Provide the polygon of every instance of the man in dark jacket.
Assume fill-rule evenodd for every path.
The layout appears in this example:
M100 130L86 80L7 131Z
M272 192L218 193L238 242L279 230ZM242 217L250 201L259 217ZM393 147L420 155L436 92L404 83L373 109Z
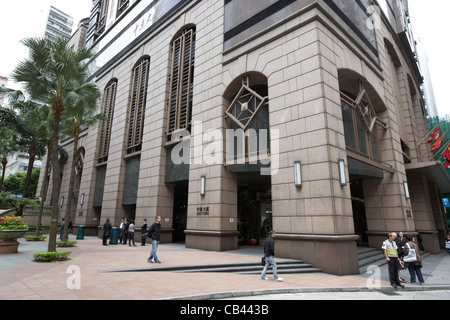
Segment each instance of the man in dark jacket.
M125 220L123 226L122 238L123 242L122 244L126 245L127 244L128 234L128 230L130 223L131 222L127 219L129 218L125 218Z
M107 244L107 240L110 235L110 234L112 227L111 223L110 222L109 218L107 218L105 224L104 222L103 231L103 245L106 246Z
M269 280L266 276L266 272L268 268L269 264L272 265L274 279L279 282L283 281L283 278L278 277L277 272L277 268L275 260L275 251L274 253L275 242L274 237L275 239L275 233L273 230L269 232L269 237L266 239L264 247L265 261L265 265L263 270L261 274L261 279L264 280Z
M147 235L148 237L147 230L147 219L143 219L143 223L141 227L141 246L145 246Z
M148 262L153 263L152 259L154 258L154 262L157 263L161 263L156 254L160 239L161 231L161 226L160 221L161 223L161 217L157 216L156 220L151 226L148 232L149 236L151 236L152 240L152 249L149 257L147 260Z

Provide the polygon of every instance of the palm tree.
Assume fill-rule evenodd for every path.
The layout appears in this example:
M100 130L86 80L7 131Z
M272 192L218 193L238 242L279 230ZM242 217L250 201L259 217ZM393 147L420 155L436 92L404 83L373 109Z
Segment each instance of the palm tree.
M27 149L29 157L28 168L24 184L23 197L31 197L29 189L30 182L33 168L36 157L42 157L45 153L46 128L45 113L48 109L46 106L42 106L32 101L23 101L19 99L11 103L9 108L0 108L0 124L2 127L6 127L12 130L17 134L19 143L23 149Z
M83 47L74 52L68 48L65 40L60 39L53 41L40 38L27 38L21 42L28 48L29 57L19 63L13 72L12 77L17 83L23 83L25 89L32 99L39 101L51 107L54 117L51 154L53 187L52 192L52 208L50 232L48 247L48 252L56 252L57 223L58 219L58 202L61 182L60 177L60 168L58 160L58 142L61 120L65 111L85 102L86 106L93 102L92 95L98 95L98 88L92 83L88 83L88 64L93 55L89 49Z
M0 127L0 155L2 167L2 173L0 181L0 192L2 191L3 183L5 175L6 167L8 163L7 156L20 150L20 147L17 141L17 138L13 131L9 129L4 127Z
M31 141L34 136L40 136L40 146L42 149L42 145L45 141L47 152L50 153L51 149L53 122L53 114L48 106L41 105L33 102L25 103L24 108L22 104L25 100L25 96L22 91L11 89L4 87L0 87L0 96L8 98L11 107L23 111L25 108L26 119L31 122L34 132L28 132L31 130L24 130L21 124L22 122L17 114L7 110L0 110L0 125L7 127L11 127L18 132L26 131L25 136L31 137ZM41 203L36 228L36 235L40 236L41 223L48 187L48 183L47 174L49 171L51 157L47 155L43 173L45 178L42 180L41 191ZM67 161L67 154L64 148L60 147L59 150L61 165ZM28 168L33 167L33 162L29 163ZM28 172L27 177L29 181L31 179ZM29 185L29 183L25 183L25 185ZM23 188L27 189L28 187Z
M61 122L63 123L62 127L64 128L61 133L74 138L73 145L73 154L70 172L69 186L67 204L66 202L65 221L69 222L71 207L75 176L76 162L79 155L78 148L79 137L85 127L86 126L91 125L100 120L106 120L106 117L102 114L94 114L97 99L101 96L98 90L98 95L92 94L91 98L95 101L89 104L79 104L68 110L65 119ZM64 226L63 237L63 241L68 241L68 231L69 223L65 223Z

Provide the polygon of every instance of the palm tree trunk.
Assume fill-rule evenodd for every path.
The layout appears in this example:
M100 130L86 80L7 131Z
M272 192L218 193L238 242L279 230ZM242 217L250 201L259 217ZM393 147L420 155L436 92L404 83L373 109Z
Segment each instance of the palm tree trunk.
M56 245L57 229L59 209L59 200L61 180L60 173L60 163L58 160L58 141L61 117L63 113L62 102L57 102L58 105L53 108L55 115L52 142L52 148L51 152L52 162L52 180L53 184L52 189L52 209L51 216L50 233L48 245L48 252L56 252Z
M26 198L30 198L31 196L29 192L29 188L31 177L32 172L36 155L35 147L31 145L28 151L29 155L29 158L27 172L24 183L23 193L23 197ZM21 204L19 208L18 214L19 216L23 216L25 205Z
M28 151L29 155L29 159L27 173L24 183L24 189L23 196L27 198L31 197L32 194L30 194L29 189L30 182L34 164L36 156L36 145L31 145Z
M4 180L6 170L7 162L8 164L7 158L5 155L2 159L2 168L3 166L2 172L2 176L0 182L0 192L2 191L2 187Z
M44 174L43 175L43 179L41 189L41 201L36 230L36 235L40 237L40 232L44 207L48 190L48 177L47 175L49 167L51 156L51 143L49 143L47 149L48 150L47 155Z
M67 204L66 203L65 220L66 222L64 226L63 241L67 241L68 239L68 231L71 206L73 195L73 188L75 177L75 170L77 157L78 145L78 139L79 135L75 134L74 140L73 155L71 167L70 172L69 186Z

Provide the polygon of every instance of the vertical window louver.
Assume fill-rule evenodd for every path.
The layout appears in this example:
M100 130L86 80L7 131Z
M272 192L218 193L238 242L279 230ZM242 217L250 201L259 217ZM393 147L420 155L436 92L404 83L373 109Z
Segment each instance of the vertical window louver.
M98 24L97 28L99 33L102 33L105 29L108 11L109 5L109 0L102 0L100 8L100 13L99 17Z
M149 66L150 59L146 57L138 61L133 70L131 89L131 93L128 130L127 143L127 152L128 154L133 152L140 151L141 147L143 130L145 111L145 107L147 90Z
M118 3L117 12L117 16L120 16L129 6L129 0L119 0Z
M177 130L184 129L190 130L192 107L194 70L195 54L195 29L185 29L179 38L173 40L172 47L172 57L170 78L170 87L168 103L169 112L168 123L168 135Z
M114 79L109 82L104 91L102 106L102 113L106 116L106 120L101 121L100 126L99 151L98 152L98 162L101 163L107 161L109 150L114 109L116 96L117 86L117 79Z

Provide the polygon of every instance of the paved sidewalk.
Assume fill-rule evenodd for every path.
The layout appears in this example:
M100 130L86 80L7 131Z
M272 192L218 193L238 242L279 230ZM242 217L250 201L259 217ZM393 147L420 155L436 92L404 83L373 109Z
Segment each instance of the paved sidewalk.
M259 275L242 275L227 273L185 273L163 272L120 272L106 273L101 271L134 268L138 269L160 266L146 262L152 246L130 247L126 245L102 246L102 241L96 237L86 237L78 242L77 247L69 249L73 252L69 261L54 263L36 263L31 261L34 252L47 250L47 242L27 242L22 239L18 254L0 255L0 300L125 300L160 299L211 299L230 298L234 296L255 296L263 294L298 292L343 291L367 291L373 275L369 274L346 276L337 276L324 273L294 274L285 274L283 282L261 281ZM158 255L165 266L252 262L259 261L262 249L249 247L227 252L212 252L185 248L179 244L165 244L159 246ZM431 255L424 260L425 286L407 284L407 290L435 290L439 289L450 290L450 257L443 252L439 255ZM382 290L393 290L389 285L386 267L382 267L377 271L380 277L379 284ZM408 271L402 271L402 276L409 281ZM80 288L74 288L79 283Z

